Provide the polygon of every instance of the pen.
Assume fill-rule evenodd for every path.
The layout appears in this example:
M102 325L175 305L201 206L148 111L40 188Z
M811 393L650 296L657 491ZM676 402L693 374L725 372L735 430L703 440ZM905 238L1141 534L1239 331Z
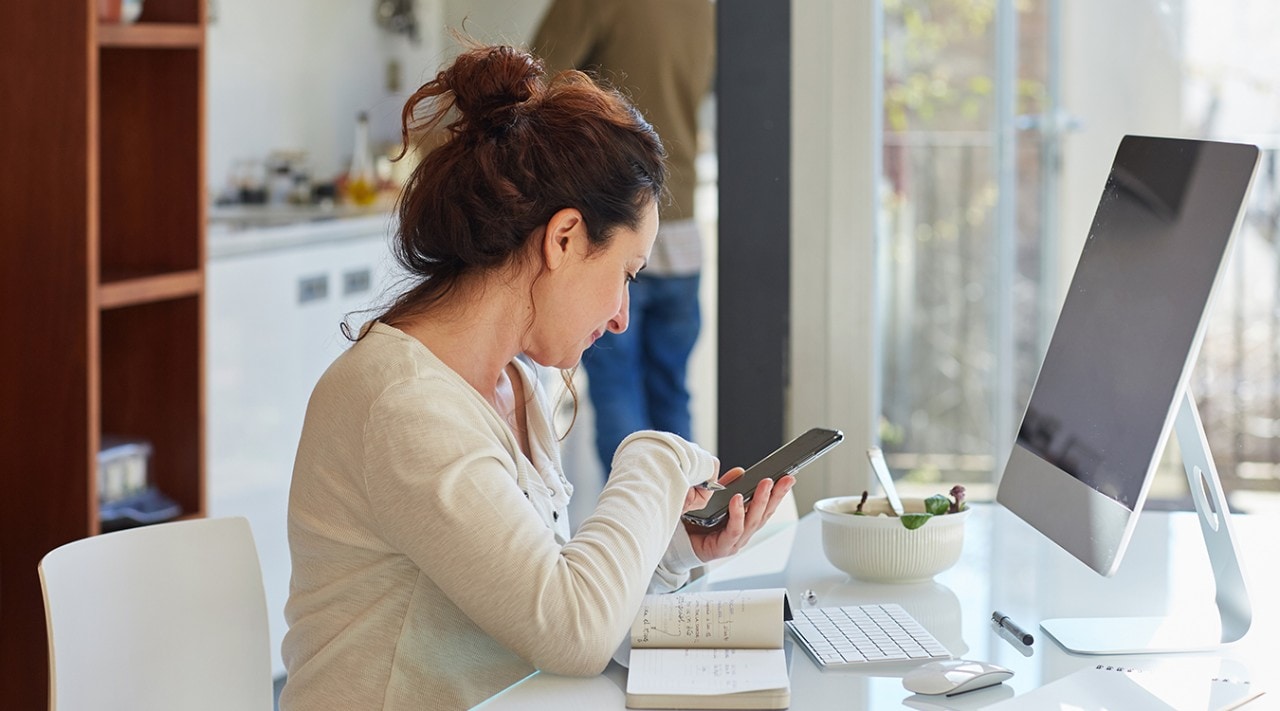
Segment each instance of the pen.
M725 485L721 484L716 479L710 479L699 484L696 484L694 488L699 488L710 491L717 491L726 489Z
M1008 631L1021 641L1024 645L1031 646L1034 641L1034 637L1012 621L1010 617L1002 613L997 610L992 613L992 618L995 623Z

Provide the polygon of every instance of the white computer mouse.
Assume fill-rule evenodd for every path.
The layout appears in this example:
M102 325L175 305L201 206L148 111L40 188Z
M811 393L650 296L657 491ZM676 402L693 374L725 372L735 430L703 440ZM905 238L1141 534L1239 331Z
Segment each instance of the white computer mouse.
M1011 670L995 664L980 661L957 659L928 662L904 675L903 684L906 689L916 693L930 695L953 695L999 684L1014 676Z

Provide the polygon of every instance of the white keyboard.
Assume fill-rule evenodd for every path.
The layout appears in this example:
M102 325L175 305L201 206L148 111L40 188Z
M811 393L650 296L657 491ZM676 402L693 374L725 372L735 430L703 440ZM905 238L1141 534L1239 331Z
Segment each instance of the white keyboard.
M819 666L826 668L854 667L871 663L926 661L952 658L947 649L898 604L870 604L857 606L800 609L787 624L793 634Z

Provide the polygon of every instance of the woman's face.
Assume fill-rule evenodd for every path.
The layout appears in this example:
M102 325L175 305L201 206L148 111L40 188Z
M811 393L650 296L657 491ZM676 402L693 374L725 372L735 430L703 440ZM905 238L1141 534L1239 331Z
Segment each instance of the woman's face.
M607 246L592 252L580 214L574 224L558 223L557 218L565 212L577 214L574 210L563 211L552 220L547 239L561 260L539 278L534 291L535 315L524 352L536 362L545 366L567 369L577 365L583 352L607 331L621 333L627 329L629 303L628 286L647 261L657 233L658 215L656 203L651 203L644 211L638 229L617 228Z

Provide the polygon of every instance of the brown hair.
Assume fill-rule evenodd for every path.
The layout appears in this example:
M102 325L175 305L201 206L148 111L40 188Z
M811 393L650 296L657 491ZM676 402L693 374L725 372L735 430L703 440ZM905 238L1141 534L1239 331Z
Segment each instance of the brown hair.
M509 264L525 253L526 246L558 210L570 207L581 211L593 249L605 247L617 227L638 228L645 207L661 196L666 175L664 149L655 131L625 98L578 71L566 71L548 79L541 61L527 51L507 46L471 46L409 98L402 112L402 135L406 151L412 134L431 132L449 116L444 142L426 154L405 185L398 202L399 228L393 251L414 284L392 302L379 319L391 323L426 310L449 294L464 276Z

